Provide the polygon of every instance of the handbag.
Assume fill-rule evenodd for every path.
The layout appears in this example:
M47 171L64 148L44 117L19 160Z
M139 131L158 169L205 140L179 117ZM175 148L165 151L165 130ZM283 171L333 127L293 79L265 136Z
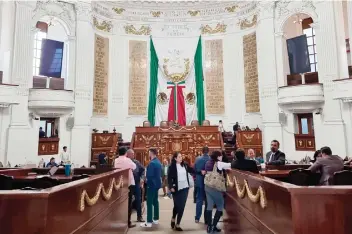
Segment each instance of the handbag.
M189 188L193 188L194 186L194 180L190 173L187 173L188 175Z
M215 163L213 169L213 171L209 172L205 175L204 184L209 187L215 189L219 191L224 192L226 191L225 179L222 172L220 173L218 173L217 168L217 163Z

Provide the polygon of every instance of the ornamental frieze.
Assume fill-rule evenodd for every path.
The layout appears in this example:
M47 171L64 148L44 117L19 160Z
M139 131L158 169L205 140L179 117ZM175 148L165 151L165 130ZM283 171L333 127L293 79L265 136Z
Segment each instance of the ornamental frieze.
M239 25L241 30L242 30L253 27L254 26L256 26L257 22L257 15L252 15L254 16L250 19L247 19L239 20L238 25Z
M149 26L144 25L140 27L138 28L140 29L136 29L133 25L126 25L125 27L124 25L125 32L126 34L139 35L150 35L151 33L151 27Z
M212 28L211 26L207 25L201 26L201 34L213 34L222 33L226 33L226 31L227 25L218 23L216 26L217 27Z
M93 17L93 24L95 28L101 31L107 32L111 32L111 30L113 26L111 21L108 21L104 20L100 21L95 17Z

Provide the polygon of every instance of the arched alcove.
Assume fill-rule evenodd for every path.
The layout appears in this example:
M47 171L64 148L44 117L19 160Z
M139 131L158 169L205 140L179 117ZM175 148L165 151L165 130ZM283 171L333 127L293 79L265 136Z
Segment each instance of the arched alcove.
M50 16L42 16L36 23L36 29L34 34L33 63L33 76L39 76L42 74L39 74L41 63L40 65L40 61L42 54L42 40L47 39L63 43L63 50L59 54L54 57L53 63L56 67L60 67L60 65L55 65L56 57L58 57L57 61L60 63L61 58L61 76L56 78L62 78L66 80L62 84L66 83L68 75L68 53L69 49L68 40L70 34L70 30L64 21L56 17Z
M287 77L286 85L294 85L308 83L318 83L318 74L317 76L318 68L316 46L316 37L314 28L311 26L314 22L311 16L305 13L295 13L287 18L282 27L282 32L283 36L286 41L283 47L283 61L284 73ZM306 72L305 76L303 77L299 74L291 74L288 55L287 46L287 40L293 39L303 35L306 35L306 40L308 48L309 59L310 65L310 72ZM304 52L302 49L302 53Z

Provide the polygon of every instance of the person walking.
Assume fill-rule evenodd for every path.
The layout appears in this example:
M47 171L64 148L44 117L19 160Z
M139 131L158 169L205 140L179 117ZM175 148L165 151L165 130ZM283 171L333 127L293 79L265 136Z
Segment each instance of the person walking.
M120 147L118 150L118 156L115 160L114 162L114 166L115 168L124 169L129 169L129 185L128 204L128 227L131 228L135 227L136 225L131 223L132 205L132 199L135 189L135 180L132 171L136 169L136 165L130 158L126 157L127 149L124 147Z
M157 157L157 150L152 148L150 149L149 150L149 155L150 161L148 166L147 167L146 175L147 191L147 222L141 224L140 226L143 227L148 228L152 227L152 224L158 224L159 222L159 209L158 192L161 187L161 176L162 166L158 158Z
M135 206L137 213L137 222L146 222L143 220L141 208L142 203L142 199L141 184L145 183L143 181L145 169L139 161L135 159L135 154L133 150L132 149L128 149L126 154L128 158L129 158L136 164L136 168L137 169L133 170L133 174L135 182L135 188L134 192L135 200Z
M180 226L180 222L181 222L185 207L188 195L189 189L192 185L192 176L188 173L194 173L193 168L189 167L187 163L183 161L182 156L180 152L175 152L169 169L168 176L168 186L173 196L174 205L172 215L171 224L171 228L177 231L184 231Z
M231 163L226 163L222 162L222 153L219 151L214 151L211 155L211 159L206 162L205 169L206 173L205 180L205 187L204 189L206 194L207 204L207 213L206 217L208 226L207 227L207 233L221 232L221 229L217 228L217 224L222 216L224 207L224 198L223 194L226 190L226 186L225 179L223 175L225 170L231 168ZM216 211L213 221L212 218L212 211L216 204Z
M205 200L204 219L204 223L207 224L206 212L207 202L205 193L204 188L205 165L208 160L210 160L209 153L209 148L207 147L203 147L202 151L203 155L199 157L196 158L195 166L194 167L196 174L195 191L196 189L196 209L195 222L198 224L202 214L202 207Z
M162 174L161 172L162 178L162 184L163 194L164 198L167 198L168 197L167 186L167 179L168 173L169 163L167 159L164 159L163 161L162 170Z

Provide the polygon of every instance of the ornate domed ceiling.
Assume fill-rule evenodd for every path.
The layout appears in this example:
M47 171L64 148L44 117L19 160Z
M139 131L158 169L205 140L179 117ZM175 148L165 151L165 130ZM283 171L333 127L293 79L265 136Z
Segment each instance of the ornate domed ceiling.
M218 20L229 18L240 18L252 14L256 11L257 2L243 1L226 1L222 2L218 1L100 1L96 1L92 3L92 7L93 13L97 14L97 15L111 19L131 21L156 22L170 22L174 23L179 22L184 22Z

